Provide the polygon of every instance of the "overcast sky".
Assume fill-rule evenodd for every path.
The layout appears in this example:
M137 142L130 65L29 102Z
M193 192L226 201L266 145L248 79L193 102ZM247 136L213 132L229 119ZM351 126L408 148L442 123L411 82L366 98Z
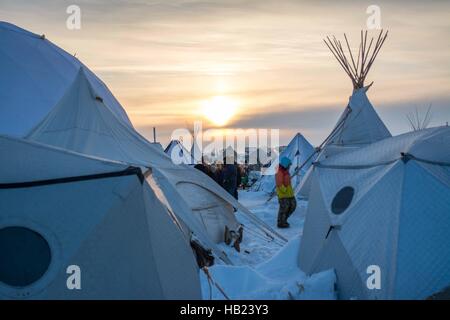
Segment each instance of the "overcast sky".
M205 120L201 111L202 102L215 96L225 96L238 102L239 106L236 114L226 128L280 128L282 143L286 144L298 130L314 144L318 144L327 136L347 102L352 90L351 83L321 40L328 35L342 36L345 31L354 45L358 45L359 31L366 28L367 6L375 4L381 8L381 25L391 32L369 75L367 82L375 81L368 94L377 111L393 134L409 131L406 115L417 108L424 113L432 103L432 125L441 125L450 120L450 1L305 1L293 0L221 1L171 0L157 1L134 0L130 1L106 0L83 1L45 0L0 0L0 19L40 34L69 52L74 54L103 79L124 107L136 128L151 139L151 128L156 125L161 143L166 144L173 129L192 125L195 120ZM67 5L76 4L81 8L81 30L66 29Z

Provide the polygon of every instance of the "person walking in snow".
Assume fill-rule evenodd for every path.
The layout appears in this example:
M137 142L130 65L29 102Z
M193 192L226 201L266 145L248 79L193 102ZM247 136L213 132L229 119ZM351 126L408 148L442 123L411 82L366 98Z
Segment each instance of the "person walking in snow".
M275 177L276 181L276 192L278 197L279 205L278 219L277 224L279 228L288 228L289 224L287 221L289 217L295 210L297 205L293 189L291 183L291 179L289 171L289 168L291 164L291 160L286 157L282 157L279 164L277 172Z

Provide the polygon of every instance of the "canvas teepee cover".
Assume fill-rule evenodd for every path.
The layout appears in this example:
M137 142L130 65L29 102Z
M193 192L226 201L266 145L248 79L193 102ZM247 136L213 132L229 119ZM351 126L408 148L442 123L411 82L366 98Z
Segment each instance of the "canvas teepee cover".
M275 188L275 174L278 167L279 161L282 157L286 157L290 159L292 163L290 170L292 185L294 189L298 186L302 178L314 160L313 154L315 150L313 146L299 133L297 133L288 145L272 163L270 167L266 171L267 174L261 176L260 180L255 183L253 187L254 191L264 191L268 193L274 192Z
M367 30L364 34L361 30L361 39L360 48L357 55L352 52L348 43L346 35L344 35L348 50L348 55L346 55L343 49L343 45L334 37L331 39L327 37L326 44L335 57L338 62L351 80L353 85L353 92L350 98L347 106L337 122L335 126L323 143L319 154L317 158L318 160L327 158L343 152L351 151L378 141L391 137L391 134L377 113L367 97L367 92L371 85L364 86L364 81L385 41L388 34L381 31L376 40L372 39L368 43L367 34ZM311 174L315 167L311 167L298 187L295 191L303 198L308 198L311 182Z
M168 145L164 151L172 160L176 163L189 165L193 165L196 163L194 158L190 153L183 145L180 141L176 140L172 140Z
M0 251L2 256L0 270L0 298L65 299L200 299L198 271L191 249L144 178L141 170L124 164L91 158L82 155L24 140L0 136ZM79 269L81 290L67 288L68 278L74 271L74 266Z
M363 148L319 161L314 170L311 191L300 252L300 266L307 274L334 268L337 274L339 297L346 299L355 297L361 299L423 299L444 288L450 284L450 195L450 127L440 127L409 133L386 139ZM366 282L369 276L367 271L370 266L379 266L381 273L381 289L368 290Z
M391 137L390 133L376 112L369 100L366 94L367 88L355 89L349 100L348 106L342 114L332 132L333 133L325 145L320 158L328 157L338 153L354 149Z

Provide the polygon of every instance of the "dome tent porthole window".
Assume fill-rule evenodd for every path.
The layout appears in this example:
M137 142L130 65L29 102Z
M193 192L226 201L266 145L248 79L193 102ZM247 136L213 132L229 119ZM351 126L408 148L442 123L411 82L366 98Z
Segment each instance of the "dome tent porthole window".
M332 201L331 206L331 210L334 214L338 215L343 213L350 205L353 199L355 191L353 187L349 186L345 186L337 192Z
M0 260L4 262L0 264L0 282L12 287L26 287L36 282L42 278L47 271L50 265L52 257L50 247L47 241L42 235L37 232L25 227L15 226L0 228Z

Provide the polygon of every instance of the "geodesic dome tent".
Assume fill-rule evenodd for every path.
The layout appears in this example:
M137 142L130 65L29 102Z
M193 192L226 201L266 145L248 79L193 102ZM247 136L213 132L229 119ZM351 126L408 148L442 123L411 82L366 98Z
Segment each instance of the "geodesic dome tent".
M301 246L299 262L301 268L309 274L332 268L336 271L339 296L344 299L354 298L363 299L423 299L447 287L450 283L450 181L450 127L439 127L405 134L380 141L358 150L337 155L314 164L309 202ZM368 277L367 268L372 265L379 266L381 273L381 289L369 290L366 284Z
M191 249L163 206L145 180L141 169L124 164L85 156L64 150L16 138L0 136L0 241L0 298L17 299L201 299L198 270ZM81 289L70 289L67 285L71 265L79 268L79 282Z
M0 23L0 55L6 59L0 59L0 68L6 72L0 73L0 96L5 97L5 107L0 110L1 126L0 132L78 152L84 154L123 162L133 166L152 169L148 174L147 179L159 198L170 211L172 216L182 221L183 232L189 237L194 234L207 249L211 249L219 257L229 263L229 259L225 255L215 244L223 241L226 229L238 232L241 226L234 216L233 206L252 216L253 221L268 232L275 233L266 225L255 217L213 181L198 171L183 165L175 165L171 160L160 148L149 142L136 131L128 120L126 113L104 84L78 60L44 38L7 23Z
M9 23L0 21L0 95L2 99L2 105L0 121L0 134L7 134L21 137L25 135L40 121L46 116L54 106L64 95L78 73L80 68L84 66L80 61L46 39L44 35L37 35ZM85 74L94 89L105 102L110 110L126 125L131 126L129 119L123 109L102 81L87 68L85 68Z

